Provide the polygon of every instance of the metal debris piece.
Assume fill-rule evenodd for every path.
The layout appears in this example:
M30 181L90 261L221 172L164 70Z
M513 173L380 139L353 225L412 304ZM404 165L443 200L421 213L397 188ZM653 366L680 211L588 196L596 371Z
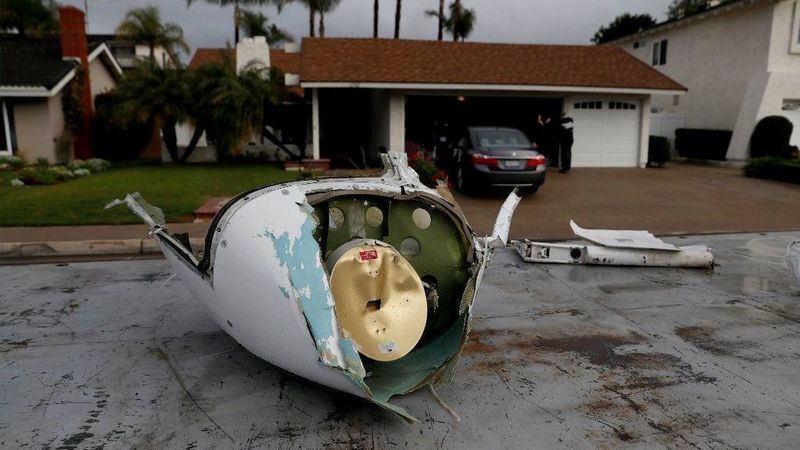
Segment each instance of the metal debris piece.
M592 265L669 267L704 268L713 268L713 255L706 245L677 247L662 241L646 231L622 230L593 230L583 229L571 220L570 225L578 236L601 245L594 245L583 242L553 243L536 242L528 240L511 242L525 262L536 263L579 264Z
M134 193L109 205L125 204L144 221L172 267L221 328L252 353L284 369L318 383L368 399L412 422L418 419L389 401L390 397L450 381L467 337L473 302L485 268L496 246L506 241L511 217L520 198L512 193L500 212L493 236L477 237L451 196L423 186L402 153L391 152L382 156L387 170L382 177L308 180L264 187L240 194L226 205L212 221L201 261L166 229L161 212ZM382 260L354 276L343 262L354 242L364 264ZM377 277L377 282L361 291L336 286L360 277ZM373 336L345 316L360 318L360 326L386 321L387 340L379 336L385 327L372 328ZM435 304L431 309L423 286L434 286ZM420 321L413 333L396 326L410 320ZM409 308L385 308L398 298L409 302ZM377 358L380 353L399 352L400 358ZM389 262L412 270L385 270Z

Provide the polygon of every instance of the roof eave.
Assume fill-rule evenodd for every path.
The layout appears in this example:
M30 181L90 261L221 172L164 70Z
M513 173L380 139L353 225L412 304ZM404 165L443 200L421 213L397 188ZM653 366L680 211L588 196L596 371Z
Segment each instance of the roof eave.
M66 84L74 78L76 70L73 68L60 80L51 89L44 86L4 86L0 85L0 97L52 97L58 94L63 89Z
M484 91L544 92L594 93L603 94L662 95L683 95L688 91L684 88L675 88L607 87L579 86L558 85L484 84L456 83L414 83L335 81L302 81L299 85L303 88L356 88L379 89L420 90Z

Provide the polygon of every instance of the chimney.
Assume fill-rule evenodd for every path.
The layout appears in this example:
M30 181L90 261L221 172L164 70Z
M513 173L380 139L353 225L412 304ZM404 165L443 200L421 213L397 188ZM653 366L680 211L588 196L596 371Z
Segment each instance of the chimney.
M73 58L78 59L83 69L83 90L82 94L83 112L83 119L80 129L76 131L75 140L75 157L79 159L86 159L91 157L91 136L90 129L93 112L89 72L88 55L88 47L85 30L85 19L84 12L73 6L62 6L58 8L60 28L60 39L62 58L67 59Z

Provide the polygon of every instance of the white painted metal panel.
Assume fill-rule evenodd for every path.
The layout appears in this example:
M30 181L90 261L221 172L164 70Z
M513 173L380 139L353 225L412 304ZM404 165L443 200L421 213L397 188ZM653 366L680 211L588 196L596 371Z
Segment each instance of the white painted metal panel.
M602 101L602 109L579 109L571 108L571 115L575 121L575 139L572 164L575 167L638 167L638 154L640 141L641 123L641 101L637 100L622 99L618 101L635 104L635 109L609 109L609 99L590 99L574 98L570 100L573 104L588 101Z

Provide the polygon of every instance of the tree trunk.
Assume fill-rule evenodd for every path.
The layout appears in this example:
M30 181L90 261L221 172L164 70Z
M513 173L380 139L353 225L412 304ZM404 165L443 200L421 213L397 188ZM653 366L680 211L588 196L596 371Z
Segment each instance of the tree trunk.
M151 62L154 63L156 62L154 54L154 42L150 41L148 44L149 48L149 57Z
M400 33L401 8L402 4L402 0L396 0L395 24L394 35L394 39L399 39Z
M176 127L177 123L175 119L169 118L167 119L163 119L162 124L162 132L165 145L172 161L177 163L181 161L178 156L177 140Z
M324 39L325 35L325 28L324 15L324 11L320 10L319 13L320 18L319 21L319 37Z
M239 41L240 15L239 4L237 0L234 4L234 16L235 38L235 46Z
M373 38L378 38L379 22L379 0L374 0L374 6L373 29Z
M437 34L438 41L442 41L443 39L444 16L444 0L439 0L438 21L438 36Z
M315 37L315 15L316 11L313 6L309 5L309 26L310 32L309 30L310 37Z
M205 130L205 128L198 123L195 127L194 131L189 143L180 158L180 163L185 163L196 148L197 144L202 136Z

